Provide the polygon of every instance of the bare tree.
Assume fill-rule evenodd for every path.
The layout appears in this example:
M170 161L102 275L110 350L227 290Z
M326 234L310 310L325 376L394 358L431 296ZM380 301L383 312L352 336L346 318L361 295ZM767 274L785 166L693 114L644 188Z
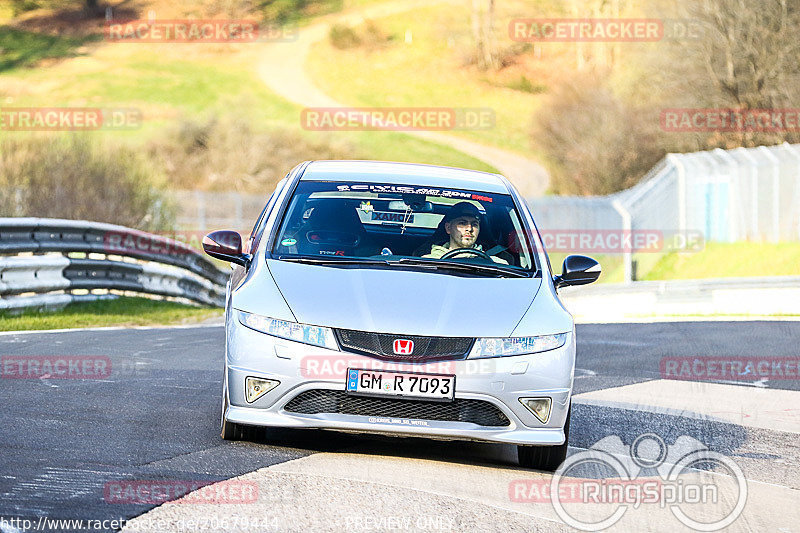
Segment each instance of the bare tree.
M690 42L686 49L715 91L710 94L704 90L698 96L707 95L742 108L758 108L785 105L798 96L798 77L800 73L800 42L797 38L797 30L800 25L800 0L763 0L759 2L744 0L705 0L698 2L687 2L686 7L690 16L697 18L707 30L703 38L693 46Z
M497 48L496 39L494 33L495 0L472 0L471 23L473 38L475 42L478 64L483 69L493 69L498 67Z
M797 29L800 25L800 0L764 0L757 2L745 0L702 0L681 4L687 17L700 23L703 30L701 38L674 44L670 55L673 71L680 69L680 85L672 88L683 92L677 97L695 107L727 107L737 109L777 109L797 106L800 99L800 42L797 38ZM707 144L728 146L770 144L785 140L797 142L800 137L794 132L780 131L768 133L746 132L728 134L713 140L707 140Z
M606 85L606 80L593 74L574 76L570 81L554 88L534 120L532 138L534 144L544 150L551 173L551 190L558 194L598 195L611 193L633 186L665 153L658 125L657 114L651 108L634 106L617 97Z

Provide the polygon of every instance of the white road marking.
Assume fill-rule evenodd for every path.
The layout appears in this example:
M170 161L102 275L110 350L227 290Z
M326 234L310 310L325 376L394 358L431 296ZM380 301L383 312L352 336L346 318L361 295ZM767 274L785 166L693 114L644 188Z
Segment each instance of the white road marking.
M336 531L349 521L351 530L363 530L383 517L395 517L400 524L404 518L420 516L422 505L431 504L444 524L452 525L443 531L462 531L476 529L471 520L478 518L477 527L484 531L516 531L522 523L525 531L566 531L549 500L532 501L518 496L517 484L529 482L540 488L537 494L546 494L553 476L510 466L484 466L451 461L376 454L372 453L321 453L282 463L247 474L237 479L257 482L259 489L259 500L256 504L206 507L202 510L223 520L235 516L279 516L295 530L313 526L315 530ZM728 531L777 530L800 522L800 509L794 504L800 497L800 491L774 484L748 481L748 500L742 516L730 527ZM623 531L675 531L681 527L667 506L652 503L629 507L618 526ZM190 505L163 505L133 520L125 531L143 530L147 523L177 524L197 515L198 509ZM732 484L733 477L707 472L688 472L681 480L693 480L697 483ZM712 516L725 508L726 502L715 502L692 506L692 514ZM608 506L582 504L580 509L583 516L603 517L608 514ZM708 476L715 476L719 481L710 481ZM281 498L271 497L280 492Z
M740 386L747 386L761 388L767 388L766 382L769 381L765 378L759 380L747 382L735 381L719 380L718 383L735 385Z
M573 397L575 402L579 403L665 414L698 419L716 420L743 426L785 432L800 433L800 391L749 387L745 389L737 385L692 381L655 380L579 394Z
M573 317L576 324L595 324L599 325L628 323L633 324L687 322L753 322L757 321L784 322L796 322L800 321L800 316L795 315L789 316L753 315L743 316L739 315L727 316L723 315L693 316L689 315L685 316L674 316L670 315L662 316L645 317L633 316L611 316L583 315L573 313Z

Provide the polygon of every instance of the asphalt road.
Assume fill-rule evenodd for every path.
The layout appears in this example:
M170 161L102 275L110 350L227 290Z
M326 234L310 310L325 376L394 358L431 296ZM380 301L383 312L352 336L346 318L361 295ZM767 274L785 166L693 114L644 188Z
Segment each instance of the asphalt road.
M253 442L223 443L218 435L224 333L222 327L105 330L0 335L0 356L85 356L108 357L112 368L107 379L1 379L0 389L0 518L31 518L127 519L141 514L155 505L108 503L104 487L119 480L220 480L322 451L357 450L361 453L406 455L484 465L514 464L513 448L506 446L360 436L314 431L272 431ZM800 322L712 322L588 325L578 326L578 360L574 393L586 393L660 378L659 361L665 356L798 356L800 352ZM770 431L710 420L576 403L573 414L570 445L587 448L606 435L619 435L625 441L649 430L670 441L680 435L691 435L715 450L735 457L750 478L800 488L796 434ZM798 390L798 379L759 382L759 387Z

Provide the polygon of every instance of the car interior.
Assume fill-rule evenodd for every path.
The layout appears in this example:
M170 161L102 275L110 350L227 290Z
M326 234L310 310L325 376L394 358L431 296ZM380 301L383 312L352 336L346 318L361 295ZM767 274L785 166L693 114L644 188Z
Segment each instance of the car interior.
M305 255L328 255L358 257L369 257L383 255L420 257L430 252L432 244L444 244L448 239L444 226L444 215L451 206L427 201L413 202L400 201L395 198L370 199L368 204L360 199L328 198L307 198L302 208L294 211L294 219L287 222L282 238L276 244L275 252ZM491 255L504 259L511 265L520 267L520 244L515 230L508 215L503 208L491 207L485 210L477 243ZM483 258L464 254L452 260L487 261ZM426 224L419 222L419 214L426 215Z

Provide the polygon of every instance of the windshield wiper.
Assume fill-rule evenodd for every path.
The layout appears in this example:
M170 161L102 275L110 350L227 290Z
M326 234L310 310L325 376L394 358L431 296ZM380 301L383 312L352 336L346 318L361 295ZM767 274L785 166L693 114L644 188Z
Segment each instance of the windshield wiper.
M435 270L455 270L475 273L477 272L496 275L500 274L515 277L527 277L529 273L493 265L484 265L469 263L427 260L410 258L402 258L395 260L391 260L367 258L339 258L335 256L306 257L302 256L290 256L282 255L275 258L279 260L308 264L347 265L402 266L410 266Z
M410 265L431 268L438 268L496 274L504 274L515 277L528 277L528 273L512 269L494 265L441 261L436 261L408 258L403 258L389 263L393 264Z
M364 258L339 258L335 256L305 257L301 256L287 256L283 255L276 258L279 260L309 264L331 264L354 265L362 265L366 264L371 265L389 265L388 261L384 260Z

